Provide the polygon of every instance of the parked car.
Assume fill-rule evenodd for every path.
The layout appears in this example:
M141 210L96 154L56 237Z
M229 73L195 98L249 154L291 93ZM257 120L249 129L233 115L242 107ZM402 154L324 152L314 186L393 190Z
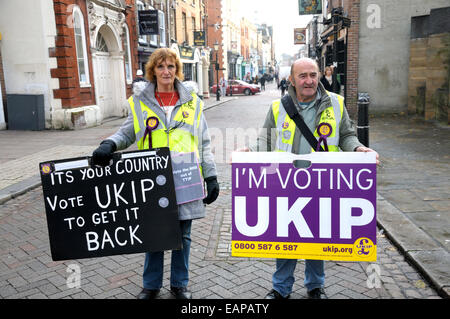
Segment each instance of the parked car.
M226 92L227 95L230 95L230 91L232 87L232 94L241 94L248 95L252 94L253 95L257 93L261 92L260 88L258 85L250 84L240 80L229 80L228 82L228 86ZM211 88L211 92L212 94L216 94L217 85L213 85ZM221 93L220 89L218 93Z

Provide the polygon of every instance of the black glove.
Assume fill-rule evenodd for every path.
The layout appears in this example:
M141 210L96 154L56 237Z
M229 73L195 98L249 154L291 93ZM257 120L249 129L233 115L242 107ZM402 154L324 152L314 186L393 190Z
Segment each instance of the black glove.
M203 203L208 204L210 204L214 202L217 198L219 194L219 183L217 182L217 178L216 176L213 176L205 178L205 181L207 185L207 197L203 199Z
M99 147L93 152L91 162L92 165L107 166L109 165L115 151L116 151L117 147L115 143L111 140L105 140L101 142Z

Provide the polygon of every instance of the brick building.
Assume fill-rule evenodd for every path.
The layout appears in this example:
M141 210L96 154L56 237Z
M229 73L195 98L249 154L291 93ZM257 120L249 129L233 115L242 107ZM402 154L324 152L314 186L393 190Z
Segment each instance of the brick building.
M336 73L338 80L341 85L341 94L345 97L347 109L351 117L355 117L357 110L358 82L359 42L359 0L329 0L323 2L322 15L320 19L314 18L308 25L310 37L309 50L309 55L318 59L322 72L326 66L330 66L335 62L336 67L334 72ZM337 29L336 44L334 42L334 26L332 22L332 14L335 10L340 13L340 22ZM348 21L352 21L350 25L344 24L343 17ZM333 55L336 45L336 61L333 60Z
M87 127L97 125L107 117L124 116L127 112L126 99L131 93L131 84L138 65L136 48L137 42L135 0L20 0L18 1L4 1L0 3L0 30L2 34L1 47L6 94L35 94L44 96L45 127L57 129L63 128L68 129Z
M450 7L430 9L430 14L411 18L410 57L409 62L408 85L408 113L420 116L427 120L432 120L450 124L450 22L448 18L450 15Z
M183 72L186 81L192 81L197 83L199 97L209 98L208 76L209 63L209 49L204 47L208 44L202 45L194 43L194 31L206 33L206 26L205 28L207 7L203 0L185 0L181 1L173 1L169 10L170 35L171 43L167 46L176 51L183 65Z
M138 59L139 68L145 75L145 65L153 52L160 47L166 47L169 45L168 32L167 33L168 24L167 20L168 8L167 4L165 0L135 0L136 5L137 17L136 19L138 39L137 43ZM148 11L151 10L157 10L158 30L158 34L146 35L140 33L139 26L139 11Z
M212 49L210 53L211 68L209 70L209 86L216 84L217 80L226 75L224 72L226 60L225 53L223 46L224 41L223 24L224 26L222 0L208 0L206 3L206 12L207 18L206 22L207 42L207 46ZM214 44L218 44L218 50L214 51ZM215 68L217 62L219 70L217 75Z

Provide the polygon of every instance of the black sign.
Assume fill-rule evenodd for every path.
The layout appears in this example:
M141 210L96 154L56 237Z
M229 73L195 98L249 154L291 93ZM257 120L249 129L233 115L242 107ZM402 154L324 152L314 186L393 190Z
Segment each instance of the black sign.
M177 249L181 249L181 238L170 154L168 147L146 151L141 151L117 153L111 165L106 167L90 167L88 157L44 162L40 164L40 169L52 258L54 260L64 260Z
M205 46L205 32L203 31L194 31L194 46Z
M146 10L142 11L138 11L139 27L139 34L142 35L155 35L159 34L159 33L158 10Z

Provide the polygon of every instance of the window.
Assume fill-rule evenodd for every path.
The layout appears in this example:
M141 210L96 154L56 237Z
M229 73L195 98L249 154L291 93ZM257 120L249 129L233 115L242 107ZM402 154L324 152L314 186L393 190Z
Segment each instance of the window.
M88 60L87 59L86 40L84 26L84 20L82 12L78 6L74 6L73 13L73 18L74 30L77 61L79 80L80 86L86 86L90 85L89 72Z
M193 64L187 63L183 63L183 72L185 81L191 81L193 80L192 65Z
M97 36L96 43L96 50L100 52L109 52L108 47L104 38L102 34L99 32Z
M192 29L191 34L193 38L194 31L196 30L196 21L195 17L192 17Z
M159 27L160 45L160 47L165 47L166 45L166 41L165 22L165 16L163 11L158 11Z
M140 45L145 45L147 42L146 36L144 35L139 35L138 37L138 41ZM145 6L143 2L139 1L136 2L138 10L138 11L142 11L145 10Z
M131 56L130 47L130 43L129 30L127 25L125 23L124 28L125 39L124 48L124 59L126 78L127 82L132 82L132 76L133 78L132 69Z
M176 9L171 9L170 12L170 38L172 39L176 39Z
M187 22L186 13L183 12L182 15L182 26L184 29L183 38L183 42L187 42L188 41L187 32Z
M148 36L149 38L149 43L154 46L157 46L158 45L158 41L157 37L158 37L155 33L154 35L150 35ZM149 10L156 10L152 7L149 7L148 11Z
M139 35L139 39L138 40L140 45L147 46L148 46L148 42L149 43L154 46L156 46L158 45L157 40L157 36L156 34L154 35ZM149 5L147 9L146 6L142 1L138 0L136 2L138 10L138 11L149 10L154 10L154 8L150 6Z

